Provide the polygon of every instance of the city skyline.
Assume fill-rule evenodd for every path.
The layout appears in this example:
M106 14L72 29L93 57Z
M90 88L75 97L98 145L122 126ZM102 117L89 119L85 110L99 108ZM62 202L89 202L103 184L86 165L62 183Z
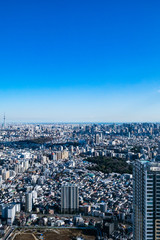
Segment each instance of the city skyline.
M0 112L5 112L7 117L6 121L11 122L148 122L160 122L159 110L160 106L160 72L159 67L160 53L159 12L160 2L133 1L134 3L126 1L118 2L98 1L31 1L23 2L17 1L1 2L0 15L1 36L0 41L0 63L1 67L0 74L1 83L0 90Z
M1 159L0 176L0 216L3 232L4 240L9 233L10 239L14 240L15 233L17 240L21 239L26 232L26 228L35 234L34 227L46 235L46 239L54 239L54 227L56 230L57 239L67 239L64 234L58 231L68 229L75 234L81 228L90 232L94 230L90 239L97 239L98 235L101 240L113 239L138 240L138 236L142 233L140 226L144 223L145 236L145 240L153 240L159 230L159 212L160 178L160 123L127 123L123 124L10 124L0 130L0 155ZM142 168L140 163L147 163L146 167ZM50 233L51 238L48 238L48 230L53 229ZM27 239L31 239L30 234Z

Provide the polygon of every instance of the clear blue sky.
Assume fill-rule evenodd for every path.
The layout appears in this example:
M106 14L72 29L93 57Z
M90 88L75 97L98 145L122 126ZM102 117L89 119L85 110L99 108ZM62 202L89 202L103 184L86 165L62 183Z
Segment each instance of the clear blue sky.
M113 122L132 121L160 121L160 19L159 15L160 1L112 0L27 0L6 0L0 2L0 122L5 111L8 121L46 122L69 121Z

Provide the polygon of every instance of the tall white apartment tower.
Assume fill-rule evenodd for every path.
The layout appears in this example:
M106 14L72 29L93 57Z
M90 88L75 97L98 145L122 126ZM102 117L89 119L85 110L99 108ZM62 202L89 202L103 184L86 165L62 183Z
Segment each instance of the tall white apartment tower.
M32 210L32 200L33 202L32 197L32 192L27 192L25 196L25 208L26 212L31 212Z
M62 185L61 190L61 212L64 213L75 213L79 211L79 190L77 185L73 184L64 184L66 185Z
M141 160L137 160L134 165L133 170L133 212L134 216L133 225L133 240L160 240L160 160L156 160L148 161Z

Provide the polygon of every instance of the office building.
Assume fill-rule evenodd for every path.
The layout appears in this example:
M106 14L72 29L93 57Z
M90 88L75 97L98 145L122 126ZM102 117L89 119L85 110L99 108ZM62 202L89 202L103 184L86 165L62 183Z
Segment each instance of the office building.
M75 213L79 211L79 190L77 185L73 184L65 184L67 185L63 185L61 189L61 212L64 213Z
M137 160L134 165L133 172L133 209L134 216L133 223L133 240L156 240L160 239L160 162L158 159L154 161Z

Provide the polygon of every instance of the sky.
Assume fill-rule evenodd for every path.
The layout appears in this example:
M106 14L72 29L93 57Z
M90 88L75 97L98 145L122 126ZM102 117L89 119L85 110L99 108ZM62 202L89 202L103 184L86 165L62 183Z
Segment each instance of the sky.
M0 123L5 112L7 122L138 122L160 122L160 19L159 15L160 1L156 0L129 0L97 0L13 0L0 1Z

